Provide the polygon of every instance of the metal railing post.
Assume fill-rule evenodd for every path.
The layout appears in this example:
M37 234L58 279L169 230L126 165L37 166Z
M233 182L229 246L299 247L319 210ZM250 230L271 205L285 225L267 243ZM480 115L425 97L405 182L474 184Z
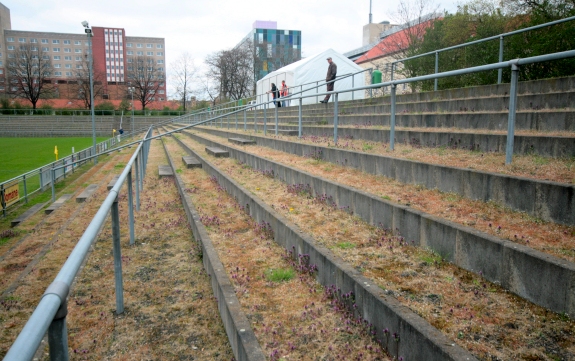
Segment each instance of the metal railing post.
M136 198L136 211L140 211L140 199L139 195L140 191L139 178L140 180L139 165L139 153L134 163L135 165L135 174L136 180L135 178Z
M247 110L244 110L244 131L247 131ZM255 112L255 109L252 110Z
M122 262L120 242L120 223L118 201L117 196L114 202L113 202L111 210L113 241L114 268L115 278L116 307L116 314L122 314L124 311L123 288L122 269Z
M24 194L25 200L26 205L28 202L27 187L26 176L24 173L23 178Z
M238 114L236 111L235 116L235 128L237 131L238 127Z
M257 111L255 107L254 110L254 132L257 132L257 113L256 115Z
M52 166L51 172L52 182L51 186L52 192L52 202L55 202L55 173L54 166Z
M338 93L335 93L334 96L334 145L337 145L338 137Z
M40 167L39 176L40 190L44 189L43 188L43 169L41 168Z
M499 62L502 62L503 60L504 42L504 37L502 36L500 36L499 53ZM498 84L501 84L502 80L502 73L503 69L501 68L499 69L498 70Z
M298 114L298 137L301 138L302 136L302 98L301 95L299 99Z
M352 88L355 88L354 81L355 75L352 75ZM354 91L352 91L352 102L354 99Z
M55 281L48 287L43 296L50 295L54 295L60 297L60 305L48 328L48 339L50 360L52 361L69 360L67 330L66 322L67 310L67 296L69 292L69 286L64 282Z
M512 159L514 144L514 132L516 113L517 88L518 78L518 73L519 69L516 64L512 64L511 69L511 78L509 102L508 130L507 136L506 153L506 165L511 163Z
M276 104L275 111L275 134L277 137L278 133L278 107Z
M396 95L396 84L392 84L391 87L391 96L390 127L390 149L394 151L395 121L395 117Z
M316 94L318 94L319 90L319 81L316 81ZM316 101L314 102L318 103L318 95L316 95Z
M131 169L127 176L128 190L128 209L129 217L130 239L130 245L134 245L135 241L134 211L133 208L133 192L132 177L132 173Z
M439 63L438 54L440 53L436 52L435 53L435 73L433 74L437 74L438 72L438 61ZM437 91L438 87L438 78L435 78L434 81L434 91Z
M2 184L0 184L0 204L2 208L3 216L4 217L6 217L6 211L5 198L4 185Z
M391 65L390 80L393 81L394 79L394 73L395 63L392 62Z
M267 135L267 104L269 103L265 103L264 106L264 120L263 127L264 135ZM269 95L268 98L269 100Z

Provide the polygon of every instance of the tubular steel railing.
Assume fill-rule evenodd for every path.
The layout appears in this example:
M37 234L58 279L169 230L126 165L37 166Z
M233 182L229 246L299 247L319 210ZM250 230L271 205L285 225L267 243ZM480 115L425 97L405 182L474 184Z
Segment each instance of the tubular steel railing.
M114 264L116 297L116 311L119 315L124 311L122 271L120 241L120 230L118 200L119 191L126 180L128 184L128 205L130 225L130 244L134 244L134 227L132 185L133 172L135 172L136 202L136 209L139 210L139 193L142 189L145 172L153 127L150 127L143 140L124 145L122 148L140 143L133 155L87 228L52 283L47 288L35 310L5 356L4 361L23 360L32 360L46 332L48 332L50 360L69 360L66 323L67 305L67 298L70 288L84 261L90 249L106 219L108 212L111 212L112 224Z
M557 60L575 57L575 50L561 52L555 53L520 59L511 60L474 67L410 78L399 79L366 86L322 93L318 95L334 95L334 143L337 144L338 136L338 94L352 91L363 90L369 90L387 86L391 86L390 137L390 149L394 151L396 90L397 85L466 74L499 69L510 68L512 73L510 86L509 101L508 126L506 149L506 164L510 164L512 161L516 112L517 87L518 79L518 70L521 65ZM251 110L263 104L256 104L245 108L204 120L197 121L187 126L180 128L179 130L211 122L213 124L220 119L220 126L223 127L223 117L227 117L244 111L244 130L247 130L247 116L246 111ZM315 95L304 95L299 93L290 95L286 98L295 99L299 100L298 123L298 136L302 137L302 98L317 96ZM265 136L267 133L267 115L266 111L267 105L274 102L269 101L264 104L264 125L263 130ZM278 116L276 107L275 120L275 134L278 135ZM257 131L257 124L256 113L254 110L254 131ZM236 130L238 125L236 121Z
M435 55L435 63L434 74L438 74L439 62L439 53L485 42L498 39L500 40L499 49L499 63L503 62L504 42L504 38L510 36L555 25L566 22L575 20L575 16L566 18L530 27L513 31L506 33L477 40L429 52L398 60L391 62L391 80L393 80L396 64L430 55ZM497 84L502 83L502 72L503 68L498 68L498 79ZM438 87L438 77L435 77L434 90L437 91Z

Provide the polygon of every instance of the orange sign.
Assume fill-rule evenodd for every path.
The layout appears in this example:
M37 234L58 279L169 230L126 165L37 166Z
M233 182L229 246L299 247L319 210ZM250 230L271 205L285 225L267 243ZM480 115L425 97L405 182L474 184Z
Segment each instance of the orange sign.
M18 183L15 183L5 188L4 193L4 198L6 206L8 206L18 201L19 199L19 187Z

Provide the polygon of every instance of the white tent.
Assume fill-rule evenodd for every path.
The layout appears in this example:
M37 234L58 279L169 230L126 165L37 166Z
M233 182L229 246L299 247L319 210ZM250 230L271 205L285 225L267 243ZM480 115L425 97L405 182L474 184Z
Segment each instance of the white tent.
M337 79L345 75L357 73L363 70L363 69L345 56L336 52L332 49L328 49L322 53L309 57L288 65L270 73L257 82L256 93L257 91L257 102L260 103L273 99L271 95L265 93L271 89L272 82L279 88L283 79L290 89L290 95L303 90L305 95L327 92L325 85L315 88L317 84L325 83L326 74L329 65L326 59L330 56L337 66ZM359 73L336 81L334 91L342 90L365 85L365 73ZM324 96L304 98L302 104L308 104L317 103ZM352 100L352 92L348 92L337 95L339 100ZM353 91L353 99L363 99L365 94L365 90ZM298 104L298 100L291 100L289 105L293 106ZM333 95L330 100L333 101Z

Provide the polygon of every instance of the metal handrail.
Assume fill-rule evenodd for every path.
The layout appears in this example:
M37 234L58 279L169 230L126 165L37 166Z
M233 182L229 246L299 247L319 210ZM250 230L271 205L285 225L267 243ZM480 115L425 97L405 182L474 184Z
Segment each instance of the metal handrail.
M132 167L136 165L136 195L138 196L149 150L149 142L153 126L148 131L106 198L95 215L52 283L46 290L36 308L4 358L5 361L20 360L32 360L37 349L46 332L49 332L50 355L52 360L59 359L68 359L68 352L66 322L66 300L69 290L102 226L106 219L108 212L112 211L114 240L114 258L116 281L116 313L123 313L123 294L121 272L121 255L119 251L119 228L117 196L125 180L128 179L128 191L131 223L131 227L133 227L132 194L131 186L132 182ZM131 229L131 244L133 241L133 228Z
M570 17L534 26L505 33L465 43L460 44L421 54L401 59L391 62L391 80L393 80L394 70L396 64L410 60L430 55L435 54L435 74L438 74L439 53L485 42L497 39L500 39L499 56L499 62L503 62L503 42L505 37L550 26L559 24L561 23L575 20L575 16ZM500 68L498 72L498 84L502 83L502 69ZM434 90L437 91L438 84L435 78Z

